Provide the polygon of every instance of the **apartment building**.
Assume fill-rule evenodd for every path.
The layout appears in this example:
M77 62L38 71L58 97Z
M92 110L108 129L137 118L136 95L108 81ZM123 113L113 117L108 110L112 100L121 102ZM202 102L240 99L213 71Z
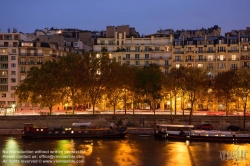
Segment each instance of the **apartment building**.
M8 33L0 33L0 108L8 108L15 107L16 100L15 93L16 86L18 85L18 75L19 77L18 68L18 56L19 52L18 45L19 45L20 33L17 33L14 29L12 33L8 28Z
M126 32L120 33L115 32L115 38L97 38L97 45L94 45L93 50L97 52L105 51L109 52L110 58L114 59L121 64L133 65L135 66L142 67L149 64L154 63L158 64L163 73L168 73L169 68L171 63L171 56L172 40L173 40L171 35L164 37L159 38L152 35L144 38L126 37Z

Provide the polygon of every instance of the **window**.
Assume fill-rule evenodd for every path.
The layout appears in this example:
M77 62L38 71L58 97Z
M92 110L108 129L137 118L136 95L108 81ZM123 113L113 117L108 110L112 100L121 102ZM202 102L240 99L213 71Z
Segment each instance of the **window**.
M198 58L198 60L203 60L203 56L201 55L199 55Z
M6 93L3 93L1 94L2 98L6 98Z
M0 71L0 77L6 77L8 75L8 71Z
M136 61L135 64L137 66L139 66L140 65L139 61Z
M175 56L175 61L180 61L180 56Z
M12 49L12 53L16 53L16 49Z
M126 59L130 59L130 54L126 54Z
M236 55L232 55L232 60L236 60Z
M42 58L38 58L37 61L37 63L41 64L43 61L43 59Z
M175 64L176 68L180 68L180 64L176 64L176 66Z
M30 58L29 61L30 64L34 64L34 58Z
M21 66L20 71L21 73L25 73L26 71L26 70L25 66Z
M226 68L226 64L224 63L219 63L218 66L219 69L225 69Z
M3 62L7 62L8 60L8 56L0 56L0 61Z
M203 68L203 64L198 64L198 68Z
M130 61L126 61L126 65L130 65Z
M145 61L145 66L148 66L149 65L149 61Z
M135 59L139 59L139 54L135 54Z
M224 60L224 55L219 55L219 60L222 61Z
M16 79L15 78L11 78L11 83L15 83L16 81Z
M11 67L14 68L16 67L16 64L15 63L11 63Z
M213 47L208 47L208 52L213 52Z
M237 69L237 64L231 64L231 69Z
M0 105L5 105L6 102L4 101L0 101Z
M145 59L149 59L149 54L145 54Z
M0 64L0 69L8 69L8 64Z
M213 55L208 55L208 61L213 61Z
M16 60L16 56L11 56L11 60Z
M0 84L7 84L8 83L8 79L6 78L1 78L0 80Z
M180 46L180 42L175 42L175 46Z
M198 47L198 52L201 53L203 52L203 47Z
M16 71L11 71L11 75L16 75Z
M180 48L176 48L175 51L175 53L181 53L181 49Z
M11 86L11 90L16 90L16 86Z

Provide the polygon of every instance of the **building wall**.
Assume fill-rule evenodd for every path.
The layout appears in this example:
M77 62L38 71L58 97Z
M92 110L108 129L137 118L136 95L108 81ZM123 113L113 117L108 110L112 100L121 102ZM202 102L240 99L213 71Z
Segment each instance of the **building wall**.
M16 99L14 93L15 93L15 89L18 83L18 74L19 76L18 69L18 55L19 51L18 48L20 37L20 33L0 33L0 107L12 107L12 104L14 104Z
M61 46L64 46L64 37L60 35L41 35L39 36L39 40L40 42L51 43L52 42L57 43Z

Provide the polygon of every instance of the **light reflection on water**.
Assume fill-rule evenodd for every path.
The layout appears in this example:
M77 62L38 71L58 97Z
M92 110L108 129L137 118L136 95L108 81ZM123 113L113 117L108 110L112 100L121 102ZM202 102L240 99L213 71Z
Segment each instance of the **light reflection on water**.
M77 159L85 162L75 164L71 163L65 164L55 164L60 166L65 165L73 166L78 165L93 166L119 166L117 165L126 166L149 166L153 165L162 166L177 166L181 165L190 166L197 165L195 166L220 165L226 166L237 165L250 165L250 144L231 144L219 143L197 142L188 142L190 141L183 142L163 140L155 140L154 137L139 137L136 135L130 135L123 139L91 139L85 140L81 139L43 140L24 140L18 137L0 137L0 143L1 153L0 160L4 161L4 152L9 151L26 151L24 150L35 151L39 150L46 151L59 151L64 152L71 151L69 152L76 151L81 152L81 156L85 156ZM221 160L219 151L233 152L231 151L246 151L246 160L239 161L236 164L236 160L229 160L225 161ZM6 166L11 165L17 166L32 165L30 164L16 163L12 164L2 163L0 165ZM66 153L56 153L60 158L70 154ZM42 165L56 165L54 164L39 164ZM50 159L53 161L56 159Z

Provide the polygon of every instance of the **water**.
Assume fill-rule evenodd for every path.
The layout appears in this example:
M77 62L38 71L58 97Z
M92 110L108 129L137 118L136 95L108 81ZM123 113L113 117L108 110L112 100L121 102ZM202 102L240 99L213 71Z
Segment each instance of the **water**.
M37 140L24 140L19 137L0 137L1 159L1 166L7 166L11 165L15 166L38 165L52 166L50 165L63 166L73 166L77 165L90 166L183 166L208 166L215 165L219 166L244 165L250 165L250 144L230 144L206 142L182 142L162 140L155 140L153 136L149 137L140 137L136 135L129 135L124 139L86 139L88 140L79 139L45 140L47 139ZM227 153L224 157L220 151Z

